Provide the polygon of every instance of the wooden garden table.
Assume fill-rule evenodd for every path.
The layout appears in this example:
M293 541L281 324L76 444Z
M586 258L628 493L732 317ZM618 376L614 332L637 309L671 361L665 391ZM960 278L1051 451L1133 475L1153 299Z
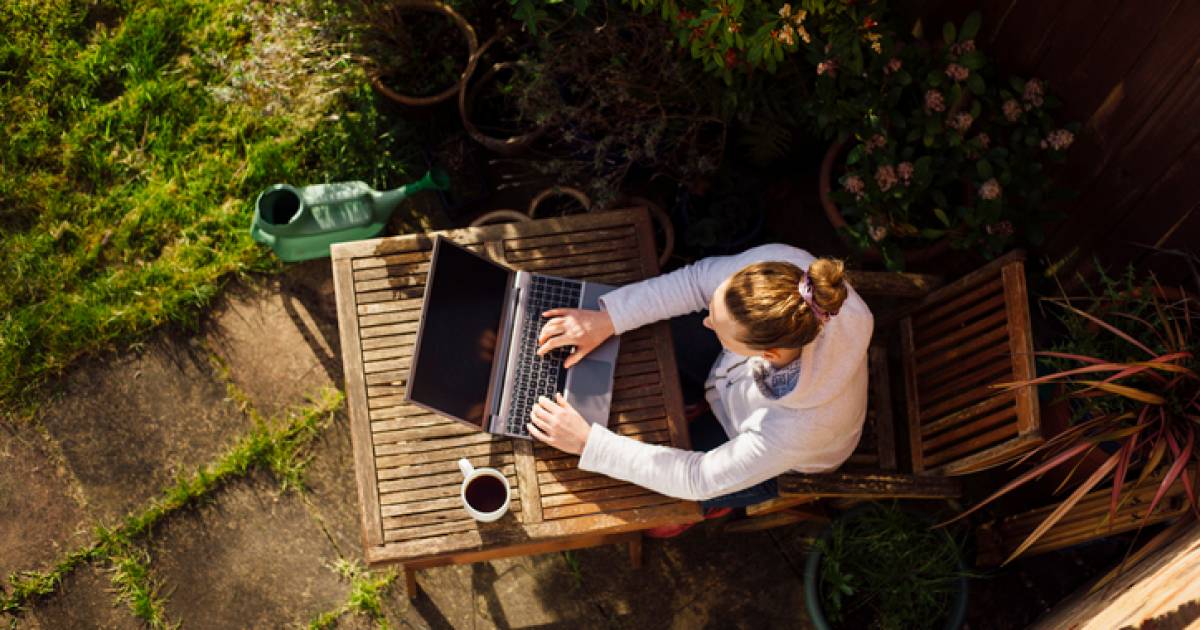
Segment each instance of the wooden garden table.
M415 569L615 543L627 543L635 566L640 562L641 531L661 524L700 521L700 506L578 468L578 459L540 443L483 433L404 402L404 392L430 258L433 232L333 245L332 261L366 559L371 564L402 563L410 596L415 596ZM645 209L640 208L438 233L513 268L619 285L654 276L659 272L650 220ZM690 448L669 326L660 322L623 335L615 375L610 428L620 434L651 443ZM459 490L462 478L455 461L464 456L476 466L495 466L507 476L515 492L509 513L495 523L476 523L461 507Z

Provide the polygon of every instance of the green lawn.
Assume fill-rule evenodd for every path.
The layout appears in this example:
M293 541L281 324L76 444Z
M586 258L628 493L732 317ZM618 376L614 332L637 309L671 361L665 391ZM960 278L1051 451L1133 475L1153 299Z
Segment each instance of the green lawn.
M401 118L384 116L357 63L347 52L346 17L335 0L312 0L291 5L248 0L11 0L0 6L0 275L0 401L17 401L82 355L131 341L164 322L192 323L231 276L281 268L248 234L254 195L267 184L362 179L376 186L394 185L419 175Z

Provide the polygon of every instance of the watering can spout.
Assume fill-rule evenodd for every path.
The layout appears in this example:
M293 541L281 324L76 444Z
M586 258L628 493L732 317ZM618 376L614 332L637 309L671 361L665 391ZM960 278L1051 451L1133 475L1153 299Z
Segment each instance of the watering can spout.
M428 190L449 190L449 177L443 170L434 168L426 172L423 177L416 181L392 190L374 193L376 211L388 217L402 201L413 194Z

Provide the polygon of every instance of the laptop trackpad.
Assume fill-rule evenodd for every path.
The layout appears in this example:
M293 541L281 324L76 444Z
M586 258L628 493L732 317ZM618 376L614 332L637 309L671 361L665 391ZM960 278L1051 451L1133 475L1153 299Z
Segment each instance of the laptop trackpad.
M591 424L608 425L612 388L614 365L607 361L584 359L569 370L566 395L569 403Z

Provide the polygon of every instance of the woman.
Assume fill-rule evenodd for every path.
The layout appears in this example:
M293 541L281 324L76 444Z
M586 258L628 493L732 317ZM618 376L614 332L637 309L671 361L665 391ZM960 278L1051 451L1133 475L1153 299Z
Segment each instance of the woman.
M709 518L777 496L773 478L789 470L814 473L834 470L854 452L867 410L867 350L874 323L869 308L844 280L841 261L814 258L809 252L783 245L764 245L735 256L707 258L683 269L617 289L602 298L600 311L557 309L549 311L539 341L541 355L557 347L575 346L568 368L609 337L657 321L708 309L703 323L720 343L707 358L703 393L712 414L690 422L694 451L647 444L589 424L559 396L554 402L543 397L531 412L530 432L535 438L581 458L578 466L682 499L702 501ZM698 336L684 323L672 324L685 392L696 362L705 360L704 341L714 339L712 334ZM657 532L661 536L678 534L685 526Z

